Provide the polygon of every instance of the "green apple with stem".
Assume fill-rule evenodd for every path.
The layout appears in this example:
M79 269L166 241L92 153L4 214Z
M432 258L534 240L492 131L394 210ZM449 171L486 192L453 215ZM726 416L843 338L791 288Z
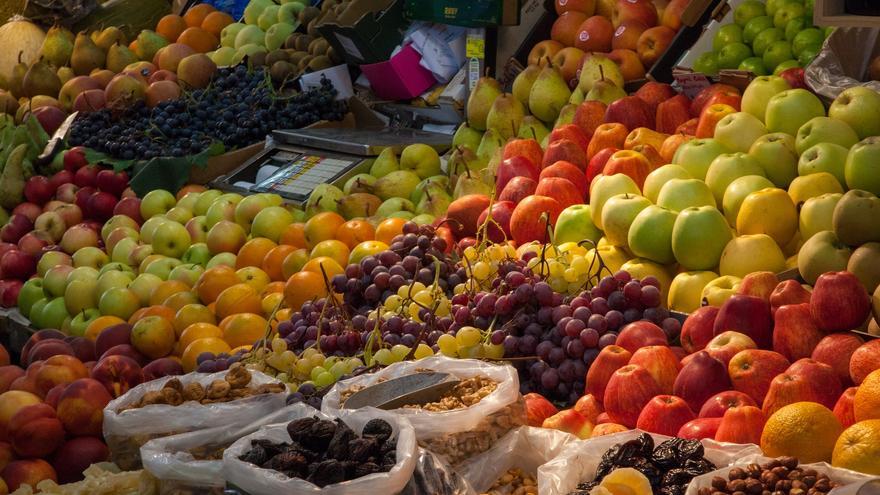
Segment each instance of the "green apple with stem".
M754 142L761 137L767 134L767 130L762 121L750 113L744 112L739 112L727 115L718 122L715 128L714 139L726 148L732 151L744 153L748 152Z
M687 313L691 313L702 306L702 293L704 288L712 281L720 277L717 273L710 271L684 271L677 274L673 279L670 285L669 294L667 304L669 310Z
M723 276L731 276L744 277L750 273L765 271L776 273L784 271L786 267L785 257L781 249L771 237L765 234L754 234L734 237L725 247L719 263L719 273Z
M766 75L768 74L768 72L764 65L763 59L761 57L757 57L753 56L746 59L742 61L738 67L738 70L747 71L757 76Z
M816 95L804 89L798 88L784 91L772 97L768 103L765 118L765 124L769 132L784 132L791 135L796 135L801 126L815 117L825 116L825 110L823 104Z
M138 247L138 242L136 240L129 238L125 238L116 243L111 253L111 262L128 263L130 254L134 248Z
M64 295L64 292L67 285L67 280L69 273L75 269L71 266L67 265L57 265L47 271L43 278L43 287L48 297L60 297Z
M640 195L640 190L634 181L628 176L624 174L615 174L609 176L603 175L596 178L591 186L590 195L590 212L593 223L597 228L604 230L602 219L603 219L602 212L604 205L610 198L619 194L625 194Z
M70 325L70 335L84 337L85 332L90 324L101 315L100 311L96 308L86 308L75 314L72 319Z
M778 8L773 14L774 26L778 28L785 28L789 21L800 17L804 17L806 13L805 6L801 3L796 1L792 1L786 3Z
M738 213L742 203L748 195L759 190L767 188L774 187L774 184L767 178L762 175L746 175L735 179L727 186L722 201L722 208L726 219L731 226L735 226Z
M833 225L832 221L835 208L840 200L844 195L840 193L827 193L817 197L813 197L806 200L801 207L799 217L799 231L803 240L806 241L820 232L833 230Z
M696 72L711 76L717 75L719 69L718 58L718 54L715 52L704 52L696 58L693 64L693 70Z
M649 199L652 203L657 203L660 190L669 180L676 179L689 179L693 178L684 168L679 165L673 164L667 164L656 169L649 173L642 188L644 196Z
M670 264L676 262L672 250L672 232L678 212L656 205L650 205L637 214L630 226L628 233L628 244L631 252L637 256L663 264Z
M112 288L119 287L127 287L135 278L131 273L120 271L109 271L99 276L96 287L97 293L102 294Z
M225 194L221 191L216 189L209 189L200 193L198 198L193 207L193 214L196 216L202 216L206 214L208 209L215 200Z
M791 89L790 85L782 77L776 76L761 76L754 79L743 92L741 104L742 111L751 114L762 122L764 122L767 104L772 97L786 90Z
M851 148L847 157L844 171L846 186L850 189L860 189L880 196L880 136L866 138Z
M616 195L608 199L603 206L602 213L602 222L606 241L612 245L623 247L627 247L629 230L633 221L639 212L652 205L650 201L642 196L637 194L624 193Z
M860 139L880 135L880 95L872 89L860 86L845 89L832 103L827 114L831 118L845 122L856 132Z
M199 243L193 243L186 251L181 258L182 263L194 263L205 267L212 257L209 249L203 241Z
M46 271L51 268L58 265L68 265L73 266L73 262L71 256L61 251L47 251L40 256L37 266L37 274L40 278L45 275Z
M718 156L731 151L729 150L716 140L712 138L693 139L679 146L671 163L681 165L694 179L704 180L707 171L712 161Z
M163 257L152 261L144 268L144 273L150 273L157 276L163 280L167 280L171 270L182 263L179 259L167 257Z
M672 240L673 255L684 270L711 270L718 266L723 249L733 237L731 230L724 217L715 206L690 207L681 211L676 219L673 229Z
M712 193L718 207L722 206L724 194L729 184L737 178L749 175L755 175L764 176L765 173L760 163L751 156L745 153L733 153L720 155L713 161L708 170L705 181Z
M97 285L97 280L81 279L76 279L67 284L64 295L64 298L69 314L75 315L86 309L93 308L97 308L98 298Z
M591 215L591 206L587 204L580 205L572 205L564 209L558 216L554 229L554 239L557 244L561 244L567 242L579 242L585 238L597 243L603 234L594 224Z
M109 262L109 258L106 253L99 248L92 246L87 246L76 251L72 257L75 267L87 266L97 269Z
M687 208L702 206L715 206L715 200L709 187L704 181L697 179L669 179L660 189L657 199L658 205L671 210L679 212Z
M154 216L166 214L165 213L176 205L176 200L173 194L167 190L157 189L149 192L143 197L140 206L140 212L143 219L146 220Z
M832 174L841 184L845 183L845 164L849 151L844 147L837 144L823 142L815 145L806 150L800 157L798 164L798 175L804 176L816 173L825 172Z
M153 235L152 245L154 253L175 258L180 258L184 254L191 244L191 238L189 233L183 225L175 222L166 222L158 227Z
M832 231L821 231L810 237L801 248L798 254L798 270L801 276L808 284L813 285L822 273L844 271L852 254L852 249L838 239L837 235Z
M799 154L803 154L808 149L817 144L824 143L832 143L843 147L848 150L859 141L858 135L848 124L842 121L822 116L824 117L816 117L805 123L798 131L796 138L796 149Z

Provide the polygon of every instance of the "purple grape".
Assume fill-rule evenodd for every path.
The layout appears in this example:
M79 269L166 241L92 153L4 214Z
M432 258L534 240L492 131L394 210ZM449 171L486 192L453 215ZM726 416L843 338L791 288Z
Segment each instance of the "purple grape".
M294 329L294 324L290 321L283 321L278 324L277 330L279 335L282 338L286 337L292 333Z
M548 306L552 305L554 293L550 285L545 282L539 282L534 285L534 295L538 303L542 306Z
M620 270L614 274L614 279L619 282L622 283L626 283L633 279L632 278L630 274L626 271L624 270Z
M582 331L586 328L586 324L582 320L578 319L572 319L565 325L564 330L566 335L573 338L578 337Z
M636 281L630 281L625 284L622 291L626 301L630 303L640 301L642 294L642 288L640 284Z
M600 350L597 348L589 348L584 351L583 359L582 360L586 367L589 367L598 355Z
M602 278L597 286L602 297L606 297L612 292L618 288L618 283L612 276L607 276Z
M599 337L599 333L596 329L592 328L586 328L580 332L579 339L585 348L593 348L598 345Z
M634 308L629 308L624 311L623 315L625 323L629 323L640 320L642 316L642 311L638 309Z
M608 305L610 309L621 311L626 308L626 299L621 291L615 291L610 293L608 297Z
M617 335L615 332L609 332L602 335L599 339L598 345L599 349L601 349L609 345L613 345L616 343Z
M541 376L541 385L546 389L550 390L554 389L558 386L559 382L559 376L557 370L550 368L544 372Z
M647 308L656 307L661 306L661 293L659 289L652 285L646 285L640 289L641 294L639 299L642 305Z
M660 284L659 280L655 277L649 275L642 279L640 282L643 287L647 286L651 286L655 287L659 289L660 288Z
M567 317L571 317L572 314L570 306L564 304L553 308L552 313L552 319L554 323L559 323L563 318Z
M497 300L495 306L495 310L496 314L500 315L504 315L508 314L513 311L513 302L510 297L506 295L501 295Z
M526 282L526 277L520 272L513 271L505 274L505 282L512 287L518 287Z
M668 317L662 320L661 326L666 334L669 341L675 340L678 336L681 330L681 323L676 318Z
M582 305L575 308L573 300L572 306L573 310L572 315L573 318L586 322L588 321L592 314L591 310L586 305Z
M565 358L565 353L562 347L554 346L550 351L547 361L553 366L557 366L562 363Z
M525 355L534 355L535 351L538 341L538 339L531 335L525 335L519 339L519 343L518 348L521 353Z
M511 335L509 335L504 338L503 344L505 351L505 356L514 355L517 351L519 347L519 340L521 339Z
M578 339L572 339L566 346L566 351L569 357L574 358L580 359L585 351L585 347L583 343Z
M550 353L554 346L553 346L552 342L546 340L539 343L536 347L536 354L540 359L545 361L549 359Z
M606 299L603 297L597 297L592 300L590 304L590 308L591 312L595 315L605 315L610 309Z
M608 328L608 324L607 319L605 316L598 314L593 314L589 319L587 323L588 327L595 330L600 335L605 333Z
M212 360L216 357L213 353L209 352L202 352L197 356L196 361L197 364L201 364L206 361L208 360Z
M498 345L502 344L506 336L506 333L499 330L495 330L490 336L490 342L494 345Z
M573 382L576 377L575 374L575 369L573 361L569 359L567 359L561 363L557 370L558 375L561 382L569 383Z
M624 322L624 314L617 310L613 310L606 313L605 317L607 322L607 326L608 330L616 330L622 326Z

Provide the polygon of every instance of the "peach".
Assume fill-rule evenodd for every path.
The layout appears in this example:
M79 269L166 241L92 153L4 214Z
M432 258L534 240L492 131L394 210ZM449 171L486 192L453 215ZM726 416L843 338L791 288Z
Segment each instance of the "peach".
M6 392L14 381L19 378L25 376L25 371L20 367L13 365L9 365L5 366L0 366L0 393Z
M82 362L92 361L96 358L94 342L83 337L68 336L64 339L72 348L74 351L74 356Z
M22 408L41 402L40 398L34 394L24 391L13 390L0 394L0 440L8 440L8 425L12 417Z
M6 348L2 345L0 345L0 366L5 366L10 364L10 357L8 352Z
M61 395L66 388L68 384L59 384L52 388L45 396L43 400L48 405L54 409L56 409ZM88 367L84 364L85 365L88 371Z
M82 362L78 359L72 356L62 355L57 355L51 357L45 361L37 373L36 383L42 397L57 385L66 384L70 383L80 378L84 378L88 376L88 372Z
M55 471L49 463L41 459L27 459L12 461L6 466L1 475L9 490L13 491L25 485L30 485L34 490L39 482L46 480L51 480L57 482L57 476Z
M152 361L143 368L143 372L145 381L149 381L166 376L175 376L184 374L181 362L170 357L166 357Z
M120 344L108 349L105 353L100 356L100 359L104 359L105 357L117 355L121 356L125 356L130 358L137 362L139 366L145 366L150 360L131 345L127 344Z
M59 399L57 413L66 430L74 435L102 435L103 409L111 399L110 395L101 382L88 378L83 378L70 383Z
M35 404L23 408L11 418L9 425L9 431L15 453L22 457L45 457L52 453L64 442L65 432L61 423L57 418L53 409L45 404Z
M42 394L36 384L36 376L35 378L36 370L34 373L23 376L13 381L10 387L9 391L22 391L30 393L42 398ZM37 366L35 370L40 369Z
M99 357L112 347L123 344L130 344L130 336L132 326L127 323L120 323L106 328L101 331L95 341L95 356Z
M622 425L615 423L609 423L596 424L593 430L590 438L600 437L601 436L608 435L630 430L628 428Z
M38 331L29 337L29 338L23 347L21 353L23 359L28 356L34 345L41 341L53 339L56 340L62 340L66 335L56 329L44 329Z
M11 444L7 442L0 442L0 473L14 458L14 452Z
M78 437L70 440L62 445L56 452L53 459L53 465L57 473L60 483L73 483L83 479L83 471L92 464L106 461L109 457L109 451L107 447L100 439L93 437Z
M120 355L112 355L100 360L95 366L91 373L92 378L102 384L111 395L114 398L122 395L132 388L138 385L144 381L143 371L136 361L129 357Z
M29 365L37 361L44 360L56 355L63 355L74 356L74 349L68 343L61 340L51 339L36 343L30 350L28 355L26 364Z

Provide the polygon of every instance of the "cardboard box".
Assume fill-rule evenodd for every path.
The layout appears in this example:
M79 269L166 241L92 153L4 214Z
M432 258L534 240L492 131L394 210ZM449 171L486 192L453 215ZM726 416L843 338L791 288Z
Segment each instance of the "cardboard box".
M403 14L403 0L353 0L341 15L337 16L329 12L322 18L316 27L319 32L333 47L336 53L343 57L347 63L354 65L371 64L388 60L395 48L401 43L404 33L409 25Z
M815 25L822 26L849 27L880 27L880 16L862 15L851 14L847 12L855 9L847 9L846 0L815 0L813 17ZM869 9L873 6L876 10L877 1L873 0L860 0L855 4L863 4L853 6L857 10Z
M390 100L401 100L416 97L437 83L432 73L420 65L421 56L411 45L407 45L399 52L386 61L373 64L361 65L361 69L370 83L373 93L381 99Z

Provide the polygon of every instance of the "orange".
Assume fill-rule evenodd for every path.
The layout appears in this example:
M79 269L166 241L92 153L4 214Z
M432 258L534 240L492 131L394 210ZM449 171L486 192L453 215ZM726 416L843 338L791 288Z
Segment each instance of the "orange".
M150 305L162 305L166 299L177 292L185 292L191 289L183 282L175 280L166 280L161 283L151 292L150 299Z
M175 42L183 31L187 28L187 24L183 18L177 15L169 14L160 19L156 27L156 33L163 37L170 43Z
M295 310L299 310L304 302L327 296L327 291L323 277L318 273L310 271L301 271L294 274L289 278L285 287L284 295L287 306Z
M201 26L208 15L216 11L214 7L209 4L203 3L202 4L198 4L190 8L183 16L183 20L185 21L187 26L194 27Z
M213 303L222 291L231 286L241 282L236 274L235 269L225 265L221 265L206 270L200 277L196 283L194 288L203 304Z
M284 298L283 293L274 293L264 296L261 302L264 315L271 315L273 311Z
M366 220L358 219L345 222L337 229L336 238L344 243L351 249L361 242L375 239L376 231L372 224Z
M184 371L188 373L196 370L197 366L196 360L201 353L208 352L215 354L228 353L231 349L227 343L218 338L203 338L194 341L186 347L181 356L181 360Z
M837 440L832 457L832 465L868 474L880 475L880 419L872 419L854 424L845 430Z
M855 395L853 404L855 421L858 422L871 419L880 419L880 370L876 370L868 374L858 388Z
M265 257L276 245L272 240L262 237L256 237L246 242L238 252L236 260L236 270L248 266L256 267L260 267Z
M282 281L275 281L268 284L262 291L261 295L264 296L274 293L283 293L285 283Z
M310 253L310 257L313 259L317 257L324 256L329 257L337 262L341 266L347 266L350 252L349 248L344 242L333 239L321 241L321 242L314 246Z
M201 23L201 28L219 38L222 30L224 28L228 25L234 23L234 19L229 15L224 12L216 11L208 14Z
M313 247L320 242L325 240L334 239L337 230L341 225L345 223L345 219L340 215L334 212L326 211L317 214L313 216L305 223L304 232L306 241L309 247Z
M139 320L148 316L158 316L172 321L176 312L165 306L161 305L157 305L153 306L149 306L135 311L127 322L132 325Z
M101 316L97 318L88 325L84 335L88 340L95 341L98 335L105 329L111 326L122 323L126 323L126 321L118 317L107 315L109 316Z
M176 340L176 335L171 322L158 316L149 316L140 320L132 327L131 336L131 343L139 352L152 359L157 359L165 356L171 353L174 348Z
M300 271L305 264L309 261L309 254L307 250L303 248L304 249L298 249L286 256L282 265L282 270L285 280L295 273Z
M280 237L279 244L290 245L299 248L306 248L307 244L305 236L305 223L291 223L285 230Z
M201 304L187 304L178 310L172 321L176 333L179 338L185 329L194 324L199 323L216 324L216 318L213 312L205 306Z
M253 345L256 341L265 337L268 321L258 314L252 313L240 313L224 318L219 325L223 332L224 339L230 346L235 347L246 345Z
M388 245L392 244L392 239L396 236L402 233L403 225L408 221L401 218L389 218L379 223L375 232L375 240L380 241Z
M801 463L830 462L835 444L843 429L840 423L831 410L820 404L813 402L799 402L782 407L768 418L761 436L760 446L766 456L770 457L789 456L797 457Z
M179 190L176 195L176 199L179 200L189 193L194 192L198 193L206 191L207 189L205 186L197 184L188 184Z
M255 267L246 267L235 271L241 283L247 284L254 288L260 294L271 281L268 274L259 268Z
M216 313L219 318L224 318L230 315L238 313L260 313L262 310L261 300L256 290L248 284L242 283L231 286L224 290L218 297L216 303Z
M180 335L178 344L181 351L185 350L188 345L196 340L203 338L223 338L223 331L217 325L201 322L186 327Z
M263 271L274 281L281 281L285 280L283 273L282 266L285 258L292 252L298 250L295 246L280 244L268 252L264 258L262 264Z
M181 34L177 41L188 46L198 53L207 53L217 48L219 44L218 38L209 32L199 27L189 27Z
M179 292L171 295L161 304L167 307L175 313L186 305L199 303L199 298L194 292L189 291ZM173 321L173 318L169 319Z
M313 258L302 267L302 271L311 271L321 275L323 267L323 273L326 277L328 282L337 274L343 274L345 270L337 261L332 258L324 256L320 256Z

